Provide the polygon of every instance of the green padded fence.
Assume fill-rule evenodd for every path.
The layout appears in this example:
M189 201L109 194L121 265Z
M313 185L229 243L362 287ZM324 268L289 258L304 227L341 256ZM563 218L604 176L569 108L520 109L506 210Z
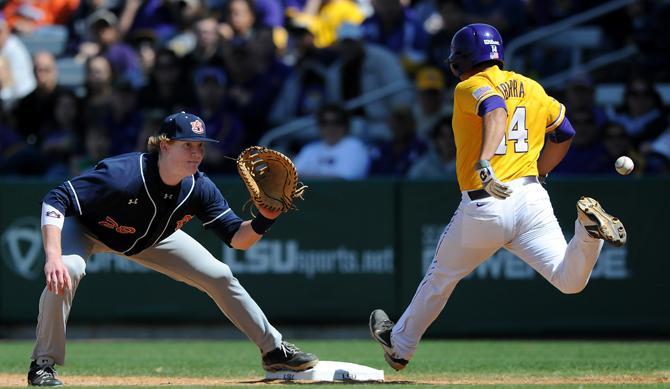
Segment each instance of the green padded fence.
M434 251L435 244L461 198L455 182L375 180L360 182L322 181L306 182L310 187L299 211L285 214L256 246L246 252L229 249L204 229L195 220L184 228L220 259L225 261L274 323L359 324L365 327L370 309L382 307L396 319L411 298ZM625 334L653 335L670 334L670 282L670 255L666 246L668 228L664 221L670 219L670 179L612 178L554 179L548 187L554 208L568 240L573 233L576 201L581 194L598 198L607 209L621 217L629 233L629 243L623 248L605 247L586 291L576 295L562 295L517 258L502 250L460 283L441 316L429 330L429 335L462 335ZM87 263L87 274L78 288L70 323L167 322L223 322L227 321L206 294L112 254L98 254ZM37 304L43 285L43 256L38 219L41 198L55 183L15 180L0 180L0 324L34 323L37 313ZM247 199L239 179L221 179L216 182L239 216L250 217L241 207Z

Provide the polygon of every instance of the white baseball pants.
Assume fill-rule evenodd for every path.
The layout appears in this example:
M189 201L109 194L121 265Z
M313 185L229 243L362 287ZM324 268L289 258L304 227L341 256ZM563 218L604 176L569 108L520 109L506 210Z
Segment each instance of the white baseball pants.
M183 231L179 230L155 246L127 258L135 262L164 274L174 279L188 284L208 294L216 303L226 317L265 353L271 351L280 346L283 337L269 322L260 308L233 275L228 265L216 259L199 243ZM87 233L86 229L74 218L67 217L62 232L62 258L68 270L72 283L72 289L65 291L64 295L56 295L45 288L39 302L39 312L35 343L32 359L44 357L53 359L57 364L64 364L65 358L66 324L72 305L77 286L85 274L86 261L93 253L113 251Z
M393 329L391 339L396 358L411 359L421 338L429 326L442 311L457 283L502 247L517 255L563 293L579 293L586 286L603 244L603 240L591 238L579 222L575 220L575 235L567 244L555 216L547 191L536 181L528 183L528 179L522 178L508 182L514 191L510 198L499 200L490 197L473 201L465 191L462 195L462 199L450 222L445 229L437 246L433 261L418 288L411 302Z

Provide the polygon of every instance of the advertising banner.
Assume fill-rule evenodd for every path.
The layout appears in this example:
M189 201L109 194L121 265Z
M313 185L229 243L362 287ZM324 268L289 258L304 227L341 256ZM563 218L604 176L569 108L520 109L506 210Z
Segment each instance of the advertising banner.
M379 180L358 182L310 181L305 201L298 201L299 210L284 214L260 242L247 251L232 250L194 220L183 228L220 260L225 262L273 322L292 324L366 324L370 310L382 307L396 320L411 299L434 254L436 244L459 203L461 195L454 181L411 181ZM613 179L553 179L548 188L556 216L568 241L574 233L575 205L581 194L597 198L607 211L620 217L629 232L628 244L620 248L605 245L585 291L574 295L562 294L520 259L502 249L459 283L444 310L427 334L432 335L467 335L648 334L668 334L670 330L670 285L664 276L670 272L670 257L663 245L667 230L662 221L670 219L670 207L661 203L670 197L670 180L662 179L617 178ZM90 258L75 300L70 320L81 323L155 322L223 322L227 320L206 294L112 253L101 253ZM40 198L57 182L0 181L0 323L34 323L39 297L44 286L44 260L39 223ZM252 218L248 209L242 209L248 197L239 179L215 180L236 213L245 219Z

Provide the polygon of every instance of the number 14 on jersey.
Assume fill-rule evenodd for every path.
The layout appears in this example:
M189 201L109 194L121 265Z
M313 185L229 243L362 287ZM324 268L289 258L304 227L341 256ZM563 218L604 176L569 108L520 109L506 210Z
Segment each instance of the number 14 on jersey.
M500 144L496 150L495 155L505 155L507 152L507 140L514 140L514 151L517 153L524 153L528 152L528 131L526 127L526 108L520 106L515 109L508 129L502 139Z

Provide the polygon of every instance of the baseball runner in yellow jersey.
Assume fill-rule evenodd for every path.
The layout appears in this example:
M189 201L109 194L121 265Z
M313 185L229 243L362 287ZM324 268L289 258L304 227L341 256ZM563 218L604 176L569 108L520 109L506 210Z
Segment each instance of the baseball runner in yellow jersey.
M386 362L397 371L404 368L412 357L423 334L443 309L456 284L502 247L517 255L563 293L569 294L581 292L587 283L605 239L618 247L626 242L626 233L621 221L605 212L594 198L582 197L577 203L577 217L574 237L567 244L554 214L548 194L538 180L538 176L545 177L565 156L575 132L566 116L565 107L547 94L539 83L520 74L503 70L503 51L502 38L494 27L484 24L471 24L458 31L452 39L449 61L453 73L461 80L454 92L453 128L457 153L456 166L462 200L440 239L432 262L410 304L395 325L381 308L373 311L369 323L372 337L382 345Z

